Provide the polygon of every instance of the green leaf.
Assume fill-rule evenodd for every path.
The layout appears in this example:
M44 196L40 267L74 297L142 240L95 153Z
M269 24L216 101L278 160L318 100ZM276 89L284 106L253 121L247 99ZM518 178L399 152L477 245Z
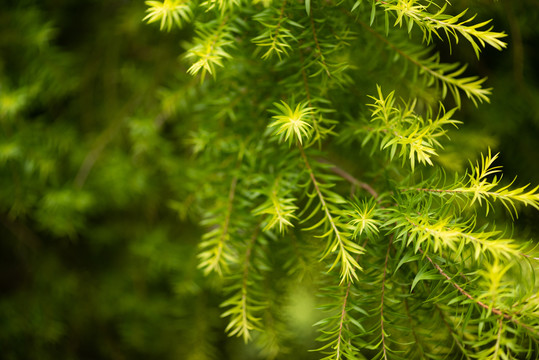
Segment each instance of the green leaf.
M425 264L417 273L412 283L410 290L411 293L415 287L419 282L419 281L432 280L436 280L441 278L441 276L436 269L432 269L430 265L431 264Z

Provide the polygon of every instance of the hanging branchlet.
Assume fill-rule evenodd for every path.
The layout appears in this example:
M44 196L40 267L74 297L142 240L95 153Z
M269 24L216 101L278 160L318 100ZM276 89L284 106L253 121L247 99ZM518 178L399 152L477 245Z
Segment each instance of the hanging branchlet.
M266 241L260 231L260 226L256 226L254 232L242 247L241 254L242 259L236 266L236 272L231 274L227 279L230 284L225 291L232 295L220 305L225 309L221 317L230 319L225 330L229 336L235 336L242 337L245 343L251 340L252 336L252 332L261 329L261 320L260 313L265 307L259 284L263 280L260 271L261 265L266 268L264 253L260 251L260 247L264 245Z
M398 239L402 239L407 246L412 246L416 252L421 248L434 253L447 254L456 259L464 259L471 255L475 260L489 252L493 257L509 259L520 256L521 251L520 247L514 240L501 237L502 233L496 230L488 231L479 229L483 231L474 231L475 221L471 220L463 223L449 216L438 216L425 210L419 214L413 212L407 213L400 213L399 217L391 219L396 222L394 229ZM391 226L389 223L384 225Z
M290 90L306 99L307 106L313 108L311 115L312 131L311 141L306 147L316 144L321 147L322 141L328 137L337 135L334 130L338 122L330 118L336 112L331 107L331 103L323 96L327 91L328 84L325 82L320 83L311 79L303 53L300 50L301 75L296 75L302 79L294 83L294 88Z
M379 325L380 341L377 347L381 348L377 355L377 358L388 360L390 355L394 353L390 345L389 335L389 331L387 329L387 319L388 308L386 296L386 290L388 286L388 277L389 256L391 249L393 241L393 237L391 237L388 245L383 268L383 273L381 283L381 290L379 310L379 315L380 327Z
M359 297L359 292L352 282L350 281L339 286L332 286L321 289L327 297L329 302L321 306L321 310L328 313L323 319L315 324L319 329L320 334L317 339L317 341L325 344L315 350L325 355L322 360L345 359L352 360L358 358L359 353L359 349L353 341L356 332L364 332L365 330L357 318L368 314L366 310L354 303L353 299Z
M206 218L200 224L210 229L202 237L202 241L199 246L200 250L199 257L199 268L203 269L206 275L214 272L221 276L228 271L229 264L234 263L236 255L230 243L232 235L234 231L231 221L233 214L232 212L236 193L238 178L234 177L231 182L227 200L225 203L217 204L214 210L207 213Z
M363 254L364 249L352 239L355 228L344 221L340 207L347 202L338 194L330 189L333 187L333 177L320 173L315 174L310 162L304 150L300 145L301 155L304 161L309 178L305 184L307 198L309 199L302 212L299 216L302 218L301 223L308 223L311 219L316 222L314 225L304 228L303 231L321 231L323 234L316 236L326 240L326 246L321 258L324 259L330 256L334 256L334 260L329 270L330 271L338 265L340 266L341 283L353 281L358 279L357 271L362 269L353 256Z
M489 25L490 21L486 21L474 24L473 22L476 16L466 17L467 10L453 16L447 14L448 4L446 3L440 7L431 1L426 5L420 3L414 0L391 0L387 1L374 1L377 5L382 7L386 11L394 13L396 18L393 26L406 26L410 34L415 23L423 33L423 41L429 44L433 42L433 38L441 38L444 34L450 44L453 39L458 45L459 38L462 37L470 42L478 58L480 54L481 49L488 45L500 51L508 45L500 39L508 36L504 33L496 32L492 31L493 27ZM432 7L435 11L429 11Z
M199 188L196 194L190 194L195 196L203 209L201 225L206 231L202 236L202 240L199 244L199 251L198 255L199 261L198 267L207 275L214 273L222 277L227 274L230 268L237 260L238 253L237 246L240 242L241 234L249 224L245 221L245 216L240 216L247 205L245 199L246 195L240 185L248 186L249 178L242 176L247 146L245 140L239 141L235 139L222 140L226 143L219 146L228 147L229 154L223 157L223 148L217 155L209 151L203 152L207 156L219 156L219 160L225 164L231 163L233 167L232 177L227 177L225 181L217 187L223 196L207 205L207 197L213 200L215 193L206 194ZM221 163L211 171L220 171ZM200 177L194 174L196 181L201 181ZM208 180L216 180L212 175ZM204 162L207 158L198 160Z
M539 185L529 190L529 185L512 189L511 190L512 182L504 186L500 185L501 179L501 166L493 166L499 154L492 155L489 149L488 156L481 155L481 162L477 162L472 168L470 173L449 186L432 188L426 187L421 187L402 189L408 191L415 191L428 193L434 196L452 199L456 197L466 201L469 207L477 202L480 207L484 205L487 216L495 201L499 201L507 210L513 216L518 217L518 205L529 206L539 210Z
M441 91L441 97L445 98L448 93L452 95L458 108L461 106L461 91L477 106L480 103L484 102L488 103L491 92L491 88L482 88L487 79L476 76L464 76L467 66L466 64L462 65L458 63L445 63L441 62L439 53L434 51L429 47L411 43L398 33L386 37L382 36L379 32L360 20L357 20L360 25L380 41L386 44L391 51L395 53L396 59L400 58L404 60L405 69L407 69L407 65L411 63L413 71L414 78L418 76L426 81L423 86L434 86Z
M274 135L281 135L281 139L291 144L295 138L307 170L308 178L306 183L308 202L299 216L301 217L309 211L306 217L301 219L301 224L313 219L317 223L302 230L306 231L321 230L323 234L318 236L327 240L325 249L322 255L323 260L330 255L337 254L330 270L340 263L341 269L341 282L357 279L356 269L362 269L354 258L354 254L362 254L363 248L351 240L350 226L340 220L339 205L345 202L339 195L331 190L332 182L323 183L316 177L330 179L328 175L315 175L313 168L310 163L303 147L303 137L307 137L312 126L306 122L311 113L312 109L307 107L305 102L298 104L294 110L284 102L280 104L274 103L278 110L273 112L277 114L272 118L276 119L269 127L276 127ZM316 197L317 201L316 205L311 204ZM321 220L317 218L321 215Z
M253 215L268 215L269 217L263 231L267 231L277 227L280 233L284 233L287 228L293 226L292 221L297 220L297 216L295 214L298 208L294 203L298 200L289 195L285 185L281 184L285 181L279 177L277 177L272 185L264 195L268 198L262 204L253 210Z
M290 27L302 27L301 25L286 17L285 12L287 0L283 0L280 10L273 8L268 8L254 16L254 19L263 25L264 29L262 33L256 37L252 39L252 42L265 51L261 58L265 60L269 59L275 54L280 60L283 56L287 56L292 47L291 41L296 44L297 40L290 29Z
M302 19L300 23L302 26L302 32L298 37L303 40L300 44L300 54L305 57L302 60L302 70L308 72L310 78L320 77L324 84L344 86L351 82L346 72L350 65L341 58L341 54L346 50L356 38L357 34L354 33L346 23L340 24L332 24L325 18L309 16ZM318 11L331 11L334 9L328 8L324 8Z
M215 20L203 25L199 24L196 31L197 35L193 42L193 46L185 53L185 58L194 61L187 71L190 74L194 76L201 73L201 81L203 81L207 73L215 77L216 75L216 68L225 66L223 61L232 57L227 50L234 48L234 42L233 33L240 31L237 28L227 23L227 16L220 20Z
M406 50L399 50L399 54L405 60L412 63L418 74L426 79L427 86L434 85L441 90L441 95L444 99L449 92L451 94L457 106L461 107L461 91L477 106L479 103L486 102L488 103L491 92L491 88L483 88L483 85L487 79L476 76L463 76L468 66L457 63L448 64L441 62L439 53L435 52L431 52L427 47L423 49L407 47Z

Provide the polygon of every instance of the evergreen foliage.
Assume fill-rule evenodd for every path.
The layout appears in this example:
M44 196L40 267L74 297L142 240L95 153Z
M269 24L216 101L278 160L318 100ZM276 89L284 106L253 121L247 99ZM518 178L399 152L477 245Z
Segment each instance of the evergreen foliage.
M255 238L270 236L279 247L288 248L299 230L303 241L318 243L318 258L324 269L318 280L329 284L320 294L328 298L327 315L318 322L320 351L328 359L440 357L507 358L535 351L538 334L537 313L516 311L507 305L536 302L535 270L537 261L529 244L510 239L479 212L484 207L487 215L497 200L516 216L521 205L539 208L538 188L502 186L490 150L468 175L439 183L444 168L433 162L448 136L449 126L461 123L456 118L462 92L476 104L489 100L490 89L484 87L485 78L464 75L467 66L441 63L440 56L429 47L435 38L452 43L467 40L478 58L486 46L501 50L506 47L505 34L463 10L454 15L449 3L415 0L295 3L285 0L260 6L230 2L216 4L204 2L195 10L194 28L205 35L196 38L186 57L194 63L187 71L205 81L205 71L217 79L200 87L203 96L220 97L220 90L235 96L227 113L194 125L199 130L212 131L230 147L239 147L242 155L261 159L253 168L243 163L230 179L229 198L218 196L212 202L226 204L219 214L208 213L212 220L200 248L201 265L207 275L232 276L238 290L222 304L231 308L222 315L229 318L228 333L250 340L252 333L266 331L259 315L267 305L260 297L265 280L275 282L279 274L270 268L264 280L249 281L248 273L258 270L252 259L253 248L260 247ZM356 80L364 76L371 57L382 58L363 45L378 42L386 45L395 56L404 58L416 68L408 86L430 88L436 95L397 101L394 89L386 96L378 83L406 93L392 78L395 62L366 87ZM343 150L330 139L339 139L343 121L355 129L346 137L349 148L359 142L363 148L372 140L373 146L370 156L351 155L360 165L367 183L383 176L374 189L369 185L352 189L353 200L347 200L340 183L352 177L333 163L334 153ZM271 196L255 194L236 200L235 193L252 191L250 177L271 178L264 181L273 185ZM203 164L225 162L222 153L208 150L197 154ZM446 334L428 334L423 326L429 313L438 314L432 319ZM296 168L299 174L285 191L290 197L280 197L282 179ZM378 87L368 107L358 106L358 95L374 87ZM457 106L447 112L441 102L450 91ZM501 281L520 285L518 291L509 291ZM210 118L216 107L209 105L205 118ZM260 223L249 226L248 213ZM287 155L289 165L274 161ZM396 157L402 158L402 168L392 160ZM289 150L274 142L288 142ZM234 218L243 225L231 227ZM419 174L429 179L420 184ZM267 112L275 114L269 124ZM208 211L201 202L201 214ZM440 108L433 116L432 106ZM424 166L436 167L434 172Z
M7 359L30 358L335 359L536 359L539 355L539 307L536 245L519 227L519 219L539 211L539 187L502 180L500 160L494 144L481 144L486 134L475 134L470 142L458 135L467 114L476 114L491 101L490 81L470 70L487 52L506 49L511 40L481 15L468 10L468 1L422 0L293 1L287 0L162 0L142 3L99 23L98 42L73 54L63 50L82 39L55 37L55 28L46 11L30 1L1 13L0 50L6 54L0 61L0 198L2 233L2 267L12 272L13 280L1 280L6 291L0 301L0 344ZM458 51L471 52L470 66L453 58ZM107 43L101 57L93 55L96 44ZM132 53L132 61L118 64L118 57ZM104 13L118 3L102 3ZM178 64L178 38L184 51ZM59 24L70 11L56 14ZM110 40L110 30L123 36Z

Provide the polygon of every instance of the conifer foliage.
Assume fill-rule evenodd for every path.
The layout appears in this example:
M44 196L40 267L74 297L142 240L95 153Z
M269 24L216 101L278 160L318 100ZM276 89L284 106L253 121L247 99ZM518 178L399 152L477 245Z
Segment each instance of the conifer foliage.
M459 109L465 101L481 106L491 94L487 79L468 72L467 65L442 61L435 47L444 44L449 48L469 47L478 58L486 47L502 51L507 45L506 33L494 29L490 22L444 0L268 1L164 1L148 1L148 22L161 22L161 28L190 21L197 35L185 47L184 64L200 84L192 104L181 110L195 113L190 140L200 173L189 181L211 184L221 190L211 192L197 191L182 205L201 215L206 232L199 248L199 265L207 276L215 277L225 285L222 316L228 320L227 331L278 355L279 341L286 343L286 333L274 334L274 327L287 325L284 319L273 316L280 304L274 301L283 286L309 274L320 291L323 313L316 324L319 345L312 349L325 359L379 359L446 358L487 359L534 358L537 354L539 327L536 275L538 257L532 243L512 238L503 223L494 224L493 210L506 212L505 219L516 221L523 206L539 209L539 187L505 184L493 150L484 149L479 161L462 174L449 175L437 158L459 124ZM226 170L225 175L214 181L213 172Z
M538 359L539 328L537 225L539 216L539 187L527 183L539 174L531 165L513 171L516 163L536 165L535 151L523 151L535 132L517 126L534 126L525 115L539 115L539 86L527 72L533 59L526 40L537 36L537 1L399 0L139 0L22 0L3 3L0 13L0 341L1 359L181 359L191 360L320 359ZM494 61L514 61L514 74ZM504 144L511 134L522 141ZM473 130L482 121L487 129Z

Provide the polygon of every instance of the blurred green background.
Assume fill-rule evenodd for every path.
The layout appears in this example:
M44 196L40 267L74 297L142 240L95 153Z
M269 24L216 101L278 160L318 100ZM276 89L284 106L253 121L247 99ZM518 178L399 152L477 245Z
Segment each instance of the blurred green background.
M192 90L200 83L185 74L186 64L180 60L182 42L192 36L192 28L159 33L157 26L141 23L146 10L143 1L115 0L24 0L3 2L0 12L0 350L2 359L250 359L271 357L269 353L224 336L225 321L219 318L220 289L196 270L196 245L201 232L196 220L178 206L176 200L185 200L193 190L185 186L190 160L186 136ZM501 53L487 49L479 62L470 49L445 51L447 59L470 63L470 72L489 77L488 86L494 88L491 104L483 104L477 109L468 103L458 115L464 123L456 136L477 141L471 134L481 132L484 146L500 152L506 178L518 177L516 184L539 183L539 0L503 1L459 1L453 4L479 14L480 19L494 18L495 29L507 31L509 48ZM306 350L314 348L313 301L300 287L289 302L290 318L295 333L288 336L286 360L314 358ZM523 211L514 232L525 239L539 235L539 218L532 211ZM461 149L448 147L446 161L451 161L450 153Z

